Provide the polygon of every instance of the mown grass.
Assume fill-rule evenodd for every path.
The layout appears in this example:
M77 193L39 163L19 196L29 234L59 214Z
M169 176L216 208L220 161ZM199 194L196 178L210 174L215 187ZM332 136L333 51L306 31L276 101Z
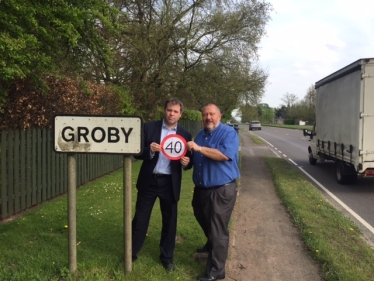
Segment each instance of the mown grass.
M262 124L262 126L275 127L291 129L304 130L304 129L311 130L312 130L313 126L311 125L294 125L278 124Z
M133 266L132 272L126 274L124 270L123 243L123 210L122 169L84 186L77 191L77 273L71 276L68 269L67 197L63 196L27 212L21 217L0 225L0 280L13 281L46 280L50 281L65 280L105 281L110 280L158 281L173 280L194 280L196 276L204 271L204 266L192 258L195 249L205 243L205 238L193 215L191 204L193 188L191 171L184 172L181 199L179 203L178 237L174 261L178 271L167 273L158 261L161 223L160 211L157 201L153 212L145 244ZM289 211L305 242L312 257L320 263L325 280L373 280L374 270L372 263L374 259L374 251L362 238L360 230L356 225L327 202L318 190L295 168L284 160L276 158L266 158L266 162L274 178L274 182L280 197ZM133 163L133 186L134 186L141 162ZM136 188L133 189L133 208L136 198Z
M191 179L191 171L184 172L181 197L179 205L178 236L174 261L178 271L170 273L166 272L159 262L159 244L161 221L159 206L157 200L154 208L145 244L138 256L138 260L134 262L132 272L125 274L124 266L123 225L123 172L120 170L80 188L77 193L77 270L75 276L70 275L68 267L68 252L67 197L63 196L53 201L46 203L34 210L27 212L22 216L10 222L0 225L0 280L89 280L150 280L154 281L163 280L191 280L204 271L204 266L191 258L196 248L204 244L205 240L202 232L193 216L191 204L193 185ZM137 161L133 165L133 186L134 186L141 162ZM136 189L133 187L133 208L136 200Z
M249 135L251 139L255 144L260 144L258 145L265 144L265 142L261 139L255 135L251 133L250 135Z
M306 244L312 257L321 264L322 269L325 280L340 280L344 281L359 280L373 280L374 272L374 268L372 264L374 260L374 250L363 240L361 231L354 222L349 219L340 212L324 199L320 192L308 181L304 178L296 168L284 160L277 158L266 158L266 162L274 178L274 182L279 195L292 217L297 227L300 229L302 237Z

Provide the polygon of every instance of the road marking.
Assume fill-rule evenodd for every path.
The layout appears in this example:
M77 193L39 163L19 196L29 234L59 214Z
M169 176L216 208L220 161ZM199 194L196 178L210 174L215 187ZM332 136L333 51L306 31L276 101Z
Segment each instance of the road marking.
M304 170L300 167L298 168L306 175L323 190L328 194L339 204L354 217L362 224L371 232L374 234L374 228L356 213L351 209L343 202L333 194L315 179Z
M270 143L261 137L255 134L254 135L259 138L263 141L265 142L270 146L274 148L276 149L274 150L279 150L276 148ZM281 158L281 156L276 153L273 149L269 149L279 158ZM249 133L253 134L252 132Z
M277 153L277 152L272 149L270 150L279 158L283 158L278 154Z
M355 218L373 234L374 234L374 228L367 222L356 213L343 202L332 193L314 178L309 174L302 168L289 158L288 158L283 154L286 158L288 160L294 164L297 167L307 176L324 191L334 200L349 213ZM276 148L271 144L267 141L260 137L256 135L258 137L267 143L272 147ZM271 149L276 155L280 158L277 153L276 153Z

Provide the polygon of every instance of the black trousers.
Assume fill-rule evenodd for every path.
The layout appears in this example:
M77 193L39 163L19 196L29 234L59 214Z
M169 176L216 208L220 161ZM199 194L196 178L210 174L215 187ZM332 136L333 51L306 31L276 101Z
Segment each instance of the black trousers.
M237 185L235 181L229 184L218 188L206 189L195 187L192 203L194 214L200 226L201 226L211 245L211 249L209 251L206 269L206 273L212 276L217 277L225 275L225 268L229 244L229 232L228 227L231 215L235 205L237 193Z
M174 198L173 193L171 177L164 177L156 179L152 177L150 180L150 185L146 190L138 191L135 214L132 223L132 256L136 257L143 245L145 240L149 224L150 218L154 204L157 198L159 198L162 217L162 226L160 242L159 244L160 248L160 260L165 263L173 262L173 257L174 253L177 223L177 203Z

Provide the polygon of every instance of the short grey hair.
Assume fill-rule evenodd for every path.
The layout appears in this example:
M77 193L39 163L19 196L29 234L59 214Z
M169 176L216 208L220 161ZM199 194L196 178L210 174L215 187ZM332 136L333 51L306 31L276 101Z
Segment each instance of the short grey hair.
M220 115L221 113L220 108L214 103L209 103L205 105L204 105L201 110L201 112L203 112L205 108L205 107L210 106L212 105L216 107Z

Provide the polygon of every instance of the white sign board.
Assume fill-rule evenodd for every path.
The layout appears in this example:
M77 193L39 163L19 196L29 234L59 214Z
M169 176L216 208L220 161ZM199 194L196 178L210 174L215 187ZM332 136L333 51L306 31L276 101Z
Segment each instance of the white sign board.
M56 152L71 153L101 153L124 154L130 154L137 155L142 152L142 127L143 123L141 117L135 116L95 116L73 115L56 115L54 118L54 149Z

